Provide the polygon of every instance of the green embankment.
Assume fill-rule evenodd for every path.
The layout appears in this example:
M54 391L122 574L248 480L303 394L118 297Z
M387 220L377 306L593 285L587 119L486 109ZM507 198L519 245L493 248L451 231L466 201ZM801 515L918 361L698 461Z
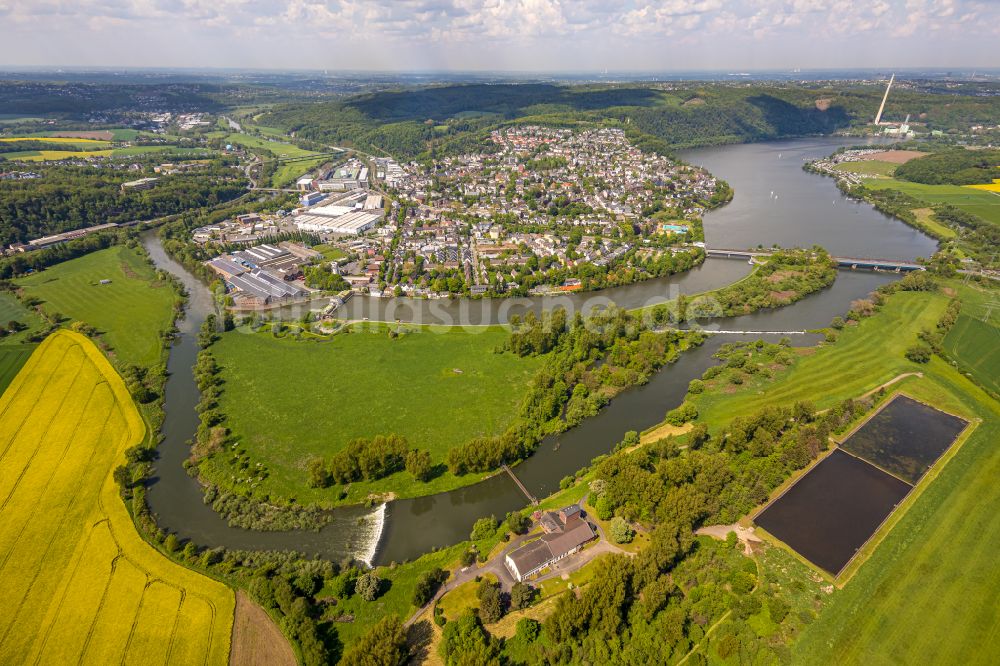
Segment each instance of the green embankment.
M902 292L892 295L880 313L844 330L836 344L824 346L799 358L788 370L778 372L772 381L754 380L727 393L709 392L695 398L702 420L714 431L736 416L753 413L766 405L808 400L823 409L847 397L858 396L903 373L922 372L924 377L910 376L892 387L975 423L974 431L923 482L883 531L844 588L821 598L819 615L793 647L792 664L996 663L1000 655L1000 627L995 614L995 595L1000 586L1000 568L996 567L996 552L1000 545L1000 523L995 518L995 508L1000 501L1000 447L1000 404L944 360L936 356L927 364L910 363L903 354L922 328L932 329L948 303L944 294ZM972 288L952 283L964 302L975 301ZM961 348L978 358L980 347L965 343ZM965 335L957 323L953 335ZM949 628L943 640L938 627Z
M253 462L263 462L270 473L258 490L307 502L334 500L342 488L314 489L307 487L307 461L317 456L328 458L344 448L351 439L396 433L407 438L409 446L429 450L435 463L442 463L448 450L478 436L500 434L515 419L529 381L542 360L494 353L494 349L510 334L500 327L467 331L409 327L404 335L390 340L385 326L367 326L324 342L299 341L240 330L226 334L210 349L222 367L223 390L219 405L228 425ZM401 496L428 494L465 484L473 476L460 480L447 472L426 483L415 481L409 473L399 472L379 481L351 483L347 501L361 502L372 492L393 492ZM233 470L218 454L201 463L207 478L229 487Z
M42 301L42 308L49 314L57 313L68 319L81 321L95 327L111 348L110 355L125 363L151 367L160 363L162 350L160 332L170 327L172 320L172 306L175 296L168 282L157 279L155 271L136 250L122 246L115 246L55 265L45 270L17 280L16 284L23 288L25 295ZM100 284L100 280L110 280L110 284Z
M863 319L858 325L845 327L835 344L808 351L790 368L777 374L772 381L754 380L733 393L706 393L696 398L700 420L715 428L727 423L736 416L755 413L767 405L791 405L800 400L811 400L819 408L826 408L844 399L857 396L903 373L920 371L923 366L909 361L904 356L905 349L916 341L917 333L923 328L933 328L948 303L945 295L911 292L901 292L891 297L876 316Z

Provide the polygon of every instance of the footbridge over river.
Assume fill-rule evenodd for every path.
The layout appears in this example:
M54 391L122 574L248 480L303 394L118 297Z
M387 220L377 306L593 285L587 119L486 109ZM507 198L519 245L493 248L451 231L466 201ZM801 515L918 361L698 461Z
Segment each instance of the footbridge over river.
M887 259L872 258L838 257L833 257L840 268L895 272L909 272L921 270L925 270L924 266L913 262ZM707 257L742 259L753 261L758 258L768 258L774 253L766 250L746 250L715 248L706 248Z

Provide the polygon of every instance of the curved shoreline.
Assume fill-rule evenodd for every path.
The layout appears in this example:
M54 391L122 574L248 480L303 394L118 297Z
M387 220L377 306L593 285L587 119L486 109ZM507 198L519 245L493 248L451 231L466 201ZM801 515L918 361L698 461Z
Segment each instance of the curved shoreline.
M204 286L163 252L157 240L146 246L158 267L178 276L190 292L187 317L178 324L182 332L171 351L161 454L149 495L150 505L163 526L201 544L240 549L291 550L337 559L365 556L373 564L411 559L435 548L465 539L473 520L487 514L504 515L508 510L521 509L527 500L504 475L495 475L477 483L444 493L396 501L371 510L360 507L335 508L333 521L320 531L261 532L232 528L202 501L197 482L184 472L182 463L187 454L186 441L198 425L193 408L198 396L191 374L195 352L194 336L205 313L215 310L212 297ZM597 454L607 452L627 429L643 430L660 422L667 409L678 404L689 381L715 362L711 340L657 372L648 384L626 390L595 416L563 434L546 439L533 456L518 466L518 476L536 496L546 496L558 488L558 479L586 464ZM787 307L726 319L725 328L737 330L806 330L825 325L834 315L842 313L852 299L862 297L879 284L898 278L894 275L842 272L834 285ZM674 299L692 274L700 275L706 266L716 266L728 276L727 266L747 271L745 263L718 259L705 261L702 265L663 283L661 278L625 287L634 298L632 307L616 298L621 306L633 310L645 298L656 297L659 303ZM607 304L613 300L596 291L587 300ZM730 211L728 206L709 214L708 218ZM721 344L726 336L714 334L711 338ZM807 343L813 336L794 336ZM496 312L486 306L487 319ZM727 285L735 280L718 280ZM718 278L718 272L705 278Z

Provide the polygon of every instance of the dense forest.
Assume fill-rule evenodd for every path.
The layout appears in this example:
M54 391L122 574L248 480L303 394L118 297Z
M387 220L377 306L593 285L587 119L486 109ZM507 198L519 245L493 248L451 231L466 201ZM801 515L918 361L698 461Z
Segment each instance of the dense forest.
M669 85L591 85L569 86L546 84L455 85L375 92L335 101L278 105L257 120L263 124L296 132L295 136L327 144L351 144L363 150L389 153L404 160L481 149L490 129L508 123L532 123L570 127L584 123L603 123L624 127L643 149L663 151L698 145L766 140L779 137L824 134L868 121L878 106L881 90L873 86L811 87L760 84L740 86L700 83ZM901 90L888 101L886 117L913 112L931 129L967 128L970 123L986 122L1000 114L1000 102L995 98L955 94L947 95Z
M34 168L42 175L39 179L1 181L0 186L0 243L24 242L42 236L110 222L119 223L149 219L213 205L233 199L245 192L245 185L238 173L220 160L197 171L162 177L152 189L139 191L122 191L121 183L141 177L144 173L106 168L97 169L58 165Z

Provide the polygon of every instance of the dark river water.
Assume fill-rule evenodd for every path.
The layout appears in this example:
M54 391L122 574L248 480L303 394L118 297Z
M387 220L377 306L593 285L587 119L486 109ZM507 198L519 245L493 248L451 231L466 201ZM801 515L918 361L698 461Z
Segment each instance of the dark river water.
M349 556L377 564L410 560L426 552L466 539L476 518L526 507L527 500L506 475L497 475L473 486L422 498L395 501L375 508L351 507L333 511L333 522L319 531L262 532L229 527L202 499L200 487L181 467L198 422L194 409L199 397L191 372L197 353L195 334L215 303L205 287L165 254L155 236L149 233L143 240L157 266L181 278L191 295L187 318L179 324L181 333L170 354L161 454L148 498L161 526L201 545L243 549L288 549L338 560ZM906 259L932 254L934 241L900 223L843 197L832 180L802 171L802 160L828 155L840 143L830 140L810 139L689 151L683 156L688 162L703 164L737 191L733 203L704 218L709 247L743 248L778 243L787 246L824 245L835 255ZM596 416L569 431L543 441L536 454L515 468L519 478L537 498L557 490L560 479L587 465L596 456L608 452L630 430L640 431L661 422L666 412L681 403L689 381L717 362L711 357L721 344L740 337L716 334L657 373L648 384L624 391ZM632 309L723 286L745 275L750 267L739 260L711 259L686 274L590 294L579 294L557 299L519 299L518 303L489 300L416 301L411 299L353 299L343 316L460 325L506 322L512 313L563 305L572 311L614 303ZM891 274L841 271L833 286L788 307L705 323L722 330L797 331L824 326L853 300L898 277ZM813 344L816 336L792 335L793 344Z

